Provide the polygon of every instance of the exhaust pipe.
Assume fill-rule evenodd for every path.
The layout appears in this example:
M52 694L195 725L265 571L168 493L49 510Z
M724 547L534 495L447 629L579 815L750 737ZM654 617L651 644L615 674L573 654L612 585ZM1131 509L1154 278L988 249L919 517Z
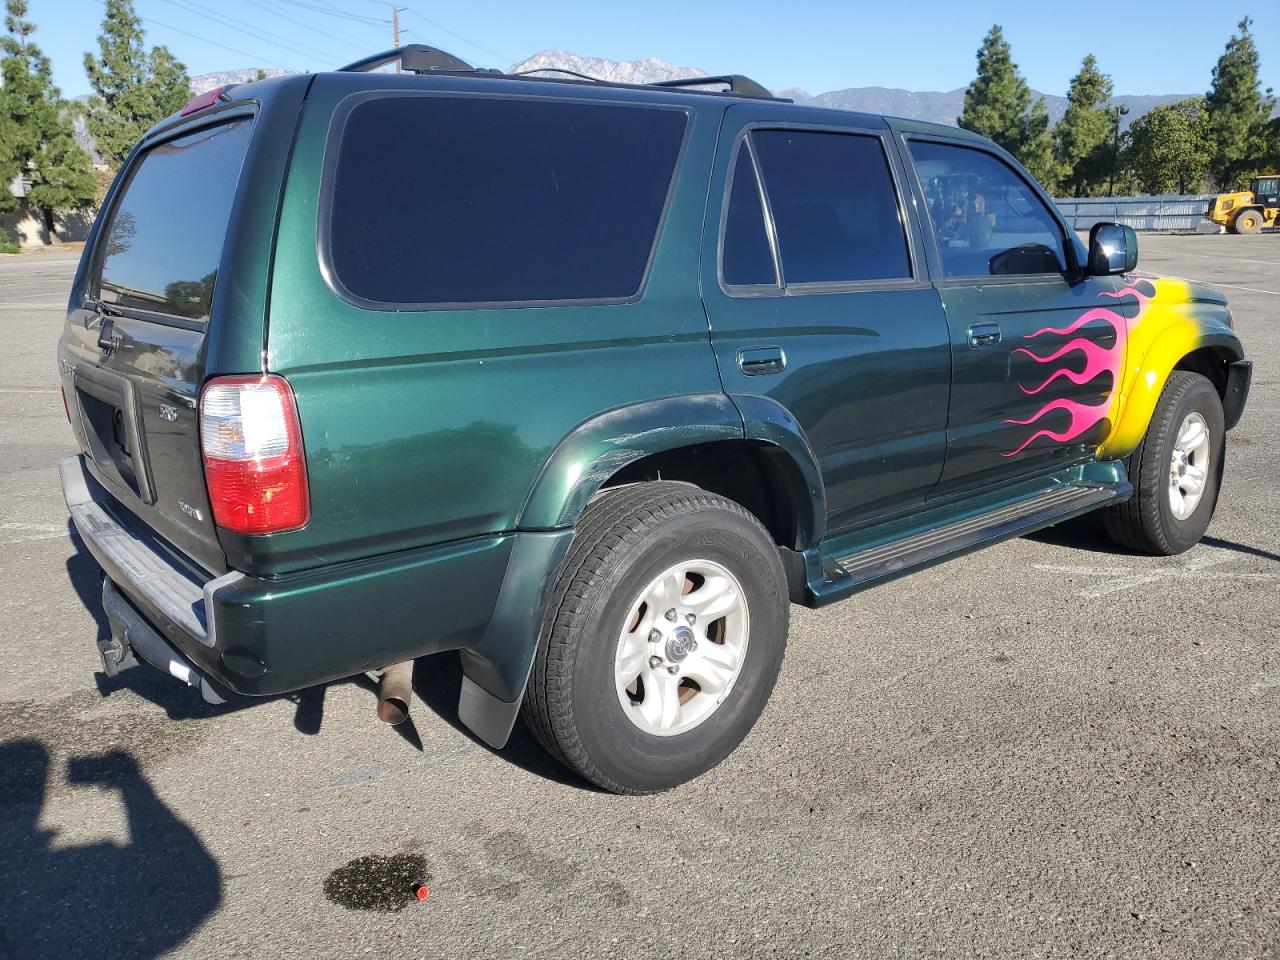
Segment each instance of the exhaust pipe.
M381 671L378 694L377 717L389 725L398 725L408 718L411 700L414 660L408 660L386 667Z

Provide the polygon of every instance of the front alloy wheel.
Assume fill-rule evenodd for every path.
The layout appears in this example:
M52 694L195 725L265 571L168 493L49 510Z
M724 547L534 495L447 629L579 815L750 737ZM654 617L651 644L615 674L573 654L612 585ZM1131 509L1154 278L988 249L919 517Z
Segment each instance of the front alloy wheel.
M1170 508L1175 518L1184 521L1194 513L1208 484L1211 461L1211 444L1208 424L1202 414L1194 411L1186 415L1178 430L1172 451L1169 478L1169 496Z
M1104 526L1111 538L1124 547L1157 555L1174 555L1190 548L1200 541L1214 513L1222 477L1225 449L1225 427L1221 399L1213 383L1198 373L1176 369L1167 381L1143 440L1124 462L1134 493L1129 501L1102 511Z

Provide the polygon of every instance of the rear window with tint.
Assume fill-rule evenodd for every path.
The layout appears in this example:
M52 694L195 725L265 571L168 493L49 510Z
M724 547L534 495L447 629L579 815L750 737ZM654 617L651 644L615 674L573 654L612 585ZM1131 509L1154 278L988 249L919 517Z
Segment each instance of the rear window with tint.
M107 303L193 319L207 319L235 193L251 131L251 120L244 119L199 130L155 146L142 154L114 208L101 240L97 296Z
M362 300L399 306L630 299L640 291L666 202L688 118L674 109L479 97L392 96L365 101L352 108L343 128L330 195L328 254L335 279L350 294Z

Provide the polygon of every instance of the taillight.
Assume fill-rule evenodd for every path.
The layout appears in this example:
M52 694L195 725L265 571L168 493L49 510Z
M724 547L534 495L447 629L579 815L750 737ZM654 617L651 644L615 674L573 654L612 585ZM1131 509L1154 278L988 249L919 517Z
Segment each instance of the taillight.
M65 390L65 386L61 386L62 399L64 406L64 411L70 424L71 420L69 410L69 406Z
M276 375L214 378L205 385L200 398L200 436L209 497L214 521L219 527L242 534L265 534L297 529L309 520L309 496L301 434L294 398L287 381Z

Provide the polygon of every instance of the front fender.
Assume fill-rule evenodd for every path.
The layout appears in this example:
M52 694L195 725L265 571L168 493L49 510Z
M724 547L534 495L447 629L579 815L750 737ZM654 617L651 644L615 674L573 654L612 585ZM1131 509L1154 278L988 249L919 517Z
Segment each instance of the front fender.
M1146 432L1168 378L1179 362L1193 351L1208 347L1218 349L1235 361L1243 359L1243 351L1236 333L1226 324L1226 304L1198 296L1195 287L1187 281L1168 278L1140 278L1120 292L1138 299L1137 317L1128 318L1125 351L1125 367L1119 388L1112 402L1111 431L1098 447L1099 459L1118 459L1127 456L1138 446Z

